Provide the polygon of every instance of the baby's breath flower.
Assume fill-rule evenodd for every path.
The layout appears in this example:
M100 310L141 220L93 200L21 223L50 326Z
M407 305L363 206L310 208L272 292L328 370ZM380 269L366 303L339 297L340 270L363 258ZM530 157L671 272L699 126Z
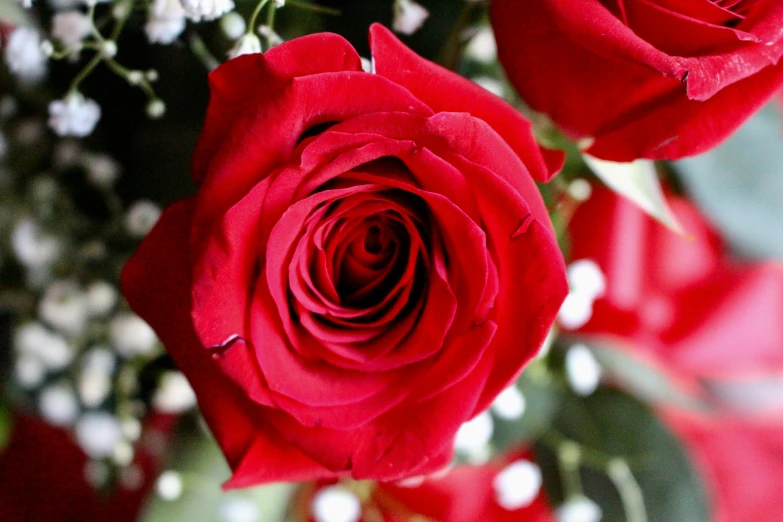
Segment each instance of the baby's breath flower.
M80 93L71 93L64 99L51 102L49 106L49 125L59 136L74 136L83 137L91 134L101 115L100 106L93 100L85 98Z
M24 27L18 27L12 31L8 37L4 50L5 60L10 72L22 81L33 82L41 79L46 73L46 57L41 50L41 36L35 29Z

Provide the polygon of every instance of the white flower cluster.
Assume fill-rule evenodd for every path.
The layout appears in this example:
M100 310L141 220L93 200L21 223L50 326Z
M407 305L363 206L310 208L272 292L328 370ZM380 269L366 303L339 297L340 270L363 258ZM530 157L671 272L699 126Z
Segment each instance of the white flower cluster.
M413 0L395 0L394 7L394 17L392 27L395 32L410 35L419 30L429 16L429 12L419 4Z
M186 25L186 12L179 0L153 0L149 5L147 22L145 26L145 31L150 43L169 44L175 41L184 30Z
M50 103L49 108L49 126L60 136L72 136L83 137L92 133L101 116L101 107L93 100L85 98L79 93L71 93L62 100L57 100Z
M594 301L603 296L606 290L606 281L603 273L598 265L593 260L583 259L574 262L567 267L567 277L570 289L569 293L560 309L558 316L558 322L565 330L576 330L587 324L592 317Z
M10 71L21 81L25 83L35 82L43 78L47 71L47 59L41 49L42 39L40 34L37 30L26 27L18 27L9 34L4 51L5 61Z

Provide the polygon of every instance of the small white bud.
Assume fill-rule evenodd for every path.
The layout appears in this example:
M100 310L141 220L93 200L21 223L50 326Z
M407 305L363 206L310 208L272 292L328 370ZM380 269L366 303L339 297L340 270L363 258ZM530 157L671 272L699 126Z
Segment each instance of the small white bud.
M35 82L43 78L46 73L47 56L41 51L41 35L35 29L24 27L16 27L8 36L4 48L4 57L9 70L22 82Z
M570 183L567 189L569 196L580 203L588 200L592 194L592 186L589 182L582 178L577 178Z
M40 49L44 56L49 57L51 57L54 53L54 47L50 40L43 40L40 45Z
M161 210L159 206L152 202L147 200L138 200L132 204L125 217L125 229L134 237L141 238L147 235L157 222L161 214Z
M392 25L393 31L407 35L415 33L423 24L429 16L429 12L419 4L412 0L395 0L394 7L394 19Z
M593 393L597 388L600 382L601 376L601 367L588 347L582 344L576 344L568 349L565 359L565 363L566 375L570 386L578 395L587 396Z
M186 378L179 372L172 371L163 373L158 388L153 397L153 407L157 410L164 413L181 413L195 407L196 403L196 396Z
M149 82L155 82L158 80L159 76L158 71L154 69L149 69L151 70L148 70L144 73L146 78Z
M158 98L149 101L146 107L146 113L149 118L154 119L158 119L162 117L165 113L166 109L164 102Z
M261 43L258 37L253 34L246 34L239 39L234 46L228 53L228 57L231 59L244 55L249 54L261 53L262 50Z
M316 522L357 522L361 519L362 511L360 500L351 491L339 486L331 486L322 489L317 492L313 499L311 507L311 514Z
M78 11L73 10L64 12L56 13L52 19L51 35L62 43L66 47L72 49L76 49L81 47L81 43L90 32L92 27L92 23L89 17Z
M75 420L78 414L78 404L74 393L70 386L63 384L55 384L49 386L42 391L39 397L39 408L44 419L51 424L57 426L67 426L72 424Z
M112 458L115 463L120 466L128 466L133 460L134 456L134 452L133 448L129 443L125 441L121 441L116 445L112 454Z
M484 88L484 89L497 96L501 97L505 94L505 90L503 84L497 80L493 78L485 76L482 76L473 78L473 82Z
M606 290L606 282L605 277L599 266L593 260L587 259L581 259L570 264L567 269L567 278L571 289L573 293L578 293L589 297L595 299L603 296Z
M521 418L524 413L526 406L525 397L514 384L499 394L494 401L492 405L492 411L500 418L511 421Z
M491 439L494 429L493 422L490 413L483 412L471 420L463 424L457 432L455 439L455 449L473 461L480 462L485 459L487 451L487 446Z
M46 373L44 365L36 356L28 354L19 354L16 359L14 369L15 380L24 388L30 389L39 386L44 380Z
M76 425L75 433L77 441L80 446L87 455L93 458L103 458L112 455L116 446L121 440L121 432L119 422L114 416L104 412L91 412L83 415L78 421Z
M107 40L101 43L101 54L107 58L112 58L116 56L117 52L117 43L111 40Z
M496 502L505 509L511 511L520 509L528 506L535 500L539 493L542 485L542 474L540 468L535 464L526 460L518 460L509 465L499 472L492 481Z
M168 501L174 501L180 497L184 489L181 476L178 472L169 470L161 474L156 483L156 491L161 498Z
M118 299L118 291L114 286L104 281L97 281L92 283L88 286L85 294L88 314L93 317L102 317L107 315L114 307L117 303Z
M48 330L40 322L29 322L17 328L14 334L14 348L18 353L32 357L41 362L45 368L54 371L60 370L69 364L73 359L74 354L71 348L63 337Z
M76 336L82 333L86 325L88 314L86 296L74 281L59 280L52 283L46 290L38 306L38 313L42 319L56 329L69 336Z
M465 48L465 54L470 57L480 62L485 63L494 62L497 58L497 47L493 32L489 27L485 26L480 29L468 43Z
M109 324L109 331L111 342L118 353L124 357L129 358L141 355L147 355L151 354L157 342L157 338L153 330L139 317L131 313L121 313L114 317Z
M556 518L558 522L599 522L602 517L602 512L599 506L594 502L588 498L583 496L578 496L568 500L556 510Z
M246 24L244 19L238 12L229 12L221 17L220 24L221 29L227 38L231 40L237 40L246 32Z
M124 0L115 3L112 8L112 16L117 20L124 20L128 18L131 14L133 5L131 1L124 1Z
M120 176L121 168L118 162L106 154L101 153L85 154L84 161L88 181L95 187L106 190L111 188Z
M219 506L218 512L221 522L260 522L261 520L259 507L255 503L249 499L240 497L227 497Z
M27 218L22 218L14 228L11 237L11 247L17 259L28 268L44 267L49 265L60 256L62 249L62 244L57 238L42 231L36 222Z
M593 314L593 299L588 295L573 292L568 294L561 307L558 313L557 319L560 326L567 330L576 330L587 324L590 320Z

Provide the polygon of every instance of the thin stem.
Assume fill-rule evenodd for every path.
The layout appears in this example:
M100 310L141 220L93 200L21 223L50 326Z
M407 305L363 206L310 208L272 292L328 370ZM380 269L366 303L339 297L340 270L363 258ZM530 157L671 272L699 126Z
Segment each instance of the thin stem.
M558 463L563 487L566 498L582 494L582 487L580 473L580 465L582 456L580 446L572 441L566 441L559 444L557 452Z
M339 16L342 14L341 10L318 5L303 1L299 0L287 0L285 5L290 5L296 7L312 11L318 13L334 16Z
M212 71L220 65L220 63L212 54L203 40L197 32L194 30L188 33L188 41L190 48L193 53L202 63L208 71Z
M273 33L274 29L275 18L277 7L274 3L269 7L267 14L266 26L269 28L270 34Z
M440 52L439 56L438 63L451 70L456 70L459 66L462 57L463 37L463 32L473 18L475 10L481 7L481 3L475 3L471 2L464 5L456 22L452 28L443 47Z
M91 59L87 64L79 73L73 80L71 84L69 89L69 93L76 93L80 84L92 71L102 60L103 56L98 51Z
M621 498L627 522L648 522L642 490L627 463L620 459L612 459L609 463L606 469L607 475L617 490Z
M252 13L247 25L247 30L246 34L253 34L257 21L258 16L264 7L270 0L260 0Z

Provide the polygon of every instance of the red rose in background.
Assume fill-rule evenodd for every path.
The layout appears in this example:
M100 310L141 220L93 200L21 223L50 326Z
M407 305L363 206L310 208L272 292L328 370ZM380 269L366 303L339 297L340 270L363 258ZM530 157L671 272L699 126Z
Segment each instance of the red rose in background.
M665 417L670 426L683 441L694 463L702 476L712 501L714 522L736 522L741 521L778 522L783 507L783 421L741 419L722 417L707 419L668 411Z
M631 203L605 189L596 189L592 197L576 211L570 226L573 259L593 259L606 275L606 294L595 302L593 317L579 332L613 338L628 345L635 355L645 357L673 374L685 379L704 378L718 380L737 380L783 376L783 267L778 263L743 262L732 258L718 235L692 205L681 197L669 197L669 204L691 238L680 237L656 222Z
M534 466L532 453L528 451L518 451L482 466L460 466L449 471L444 476L428 478L419 485L407 487L385 483L376 484L369 498L364 501L362 521L395 522L435 521L440 522L555 522L555 516L542 488L522 492L522 496L527 497L516 505L509 505L502 492L505 487L511 490L508 494L513 496L519 491L512 491L531 487L518 477L509 477L504 481L497 478L515 465ZM293 503L294 509L305 520L312 520L315 495L329 484L320 484L314 488L304 487Z
M194 161L195 179L202 185L197 197L172 205L125 268L122 285L133 308L153 326L197 393L203 413L235 473L225 487L240 487L264 482L348 476L389 480L433 472L450 462L454 435L460 425L487 407L538 350L567 291L563 263L546 210L532 177L546 180L563 156L538 149L527 122L503 101L462 78L416 56L377 24L370 31L375 73L363 73L357 52L338 35L318 34L296 39L264 53L235 58L211 74L212 99Z
M140 474L140 482L129 488L120 483L112 493L107 495L99 491L87 482L85 470L88 458L65 430L48 425L38 418L15 413L13 430L7 445L0 450L0 519L4 522L82 522L86 521L115 522L131 522L136 520L154 481L162 455L145 447L145 436L154 437L158 440L172 431L177 418L170 415L153 415L145 421L144 431L136 451L133 465Z
M493 0L490 11L497 39L499 57L512 83L533 109L546 113L571 138L596 138L588 153L608 160L627 161L639 158L672 159L700 153L718 144L776 93L783 82L783 3L777 0L706 1L702 0Z

